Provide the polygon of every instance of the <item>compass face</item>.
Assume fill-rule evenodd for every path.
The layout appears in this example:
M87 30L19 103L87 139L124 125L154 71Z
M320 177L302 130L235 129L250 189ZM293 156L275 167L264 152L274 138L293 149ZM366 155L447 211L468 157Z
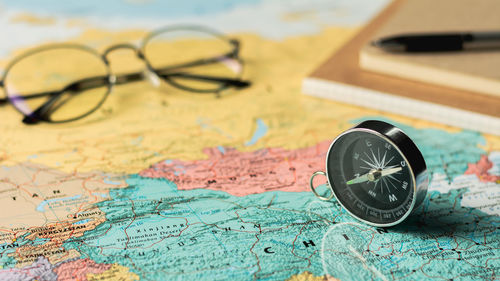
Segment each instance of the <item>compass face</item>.
M338 200L352 215L366 222L380 226L390 225L404 219L411 210L414 204L415 180L406 159L394 144L381 135L361 130L352 130L340 136L331 146L327 159L327 172L329 181Z

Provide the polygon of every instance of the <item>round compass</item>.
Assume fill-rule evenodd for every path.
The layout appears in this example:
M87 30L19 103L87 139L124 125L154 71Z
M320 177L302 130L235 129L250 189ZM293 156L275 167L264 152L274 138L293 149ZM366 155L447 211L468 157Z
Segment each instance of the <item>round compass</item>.
M326 172L315 172L311 178L311 187L315 195L324 200L328 200L335 196L339 203L352 215L362 221L371 225L386 227L394 225L404 220L423 200L426 193L428 181L425 162L421 153L411 139L402 131L389 123L373 120L368 120L344 132L333 141L328 151L326 161ZM328 197L319 196L312 183L313 178L321 173L327 176L328 184L333 193Z

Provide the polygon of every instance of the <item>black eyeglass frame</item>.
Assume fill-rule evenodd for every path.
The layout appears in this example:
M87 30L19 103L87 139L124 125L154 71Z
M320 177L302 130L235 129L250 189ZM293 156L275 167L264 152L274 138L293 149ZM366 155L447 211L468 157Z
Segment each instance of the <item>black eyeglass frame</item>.
M20 110L17 106L13 105L24 117L22 121L26 124L35 124L39 122L60 123L75 121L84 118L93 113L102 105L111 92L114 86L143 80L145 78L144 71L118 75L112 73L107 56L112 52L119 49L130 49L146 64L146 71L175 87L190 92L202 94L206 93L217 94L230 87L241 89L251 86L251 82L237 78L229 78L199 75L182 72L168 72L175 69L198 66L218 62L225 57L236 60L243 67L243 60L239 57L240 43L237 39L229 38L218 32L205 26L189 25L175 25L158 29L147 34L138 46L129 43L117 44L110 46L101 53L90 47L80 44L64 43L50 44L30 50L15 58L7 65L0 81L0 88L4 89L5 98L0 98L0 105L14 103L5 88L5 81L11 68L20 61L30 56L41 52L60 48L69 49L76 49L87 52L101 59L106 69L106 76L98 76L85 78L71 83L60 90L26 95L21 98L28 99L51 96L48 100L28 115ZM226 42L232 47L228 53L215 57L197 60L182 64L168 66L160 69L155 69L144 54L144 49L149 41L158 35L177 30L196 31L206 33ZM63 93L71 91L85 90L107 86L106 92L96 106L80 116L64 120L51 120L48 111ZM172 77L180 77L193 80L218 83L220 87L212 89L203 89L191 88L175 82Z

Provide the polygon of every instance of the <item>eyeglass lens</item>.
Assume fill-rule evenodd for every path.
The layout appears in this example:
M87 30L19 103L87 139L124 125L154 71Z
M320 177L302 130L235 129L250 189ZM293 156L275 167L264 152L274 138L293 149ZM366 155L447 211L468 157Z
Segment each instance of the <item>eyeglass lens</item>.
M227 39L218 36L201 30L189 29L176 29L165 31L148 38L143 48L144 55L146 59L159 76L167 79L171 84L188 90L204 92L214 92L221 88L221 82L208 79L210 78L236 78L241 74L242 66L238 60L229 56L234 46L229 43ZM205 76L207 79L201 79Z
M26 56L13 65L8 71L4 81L6 93L12 104L26 116L31 116L38 110L37 114L50 116L50 121L59 122L73 119L91 112L101 103L108 93L108 88L106 84L99 87L90 87L86 89L74 89L70 86L75 82L92 77L107 77L108 73L107 66L99 55L85 49L70 47L58 47L47 49L42 49ZM52 101L48 106L47 101Z

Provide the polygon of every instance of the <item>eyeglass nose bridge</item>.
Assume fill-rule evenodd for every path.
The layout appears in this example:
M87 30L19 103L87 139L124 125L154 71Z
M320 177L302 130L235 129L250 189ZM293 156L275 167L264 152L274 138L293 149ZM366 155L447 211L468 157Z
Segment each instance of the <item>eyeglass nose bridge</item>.
M140 75L150 81L153 86L158 87L160 84L160 79L156 73L150 69L149 65L146 61L141 49L134 45L129 43L123 43L108 47L102 54L103 59L109 66L109 61L106 57L112 52L121 49L129 49L135 52L138 58L139 58L145 62L147 67L144 70ZM112 86L118 84L122 84L132 80L138 80L135 73L130 77L126 75L118 77L111 73L110 78L110 82Z
M130 43L121 43L123 44L119 44L113 45L109 47L103 52L102 56L106 63L110 63L109 62L107 58L110 53L119 49L129 49L135 52L138 58L139 58L142 60L144 60L145 59L143 53L142 55L142 51L136 46Z

